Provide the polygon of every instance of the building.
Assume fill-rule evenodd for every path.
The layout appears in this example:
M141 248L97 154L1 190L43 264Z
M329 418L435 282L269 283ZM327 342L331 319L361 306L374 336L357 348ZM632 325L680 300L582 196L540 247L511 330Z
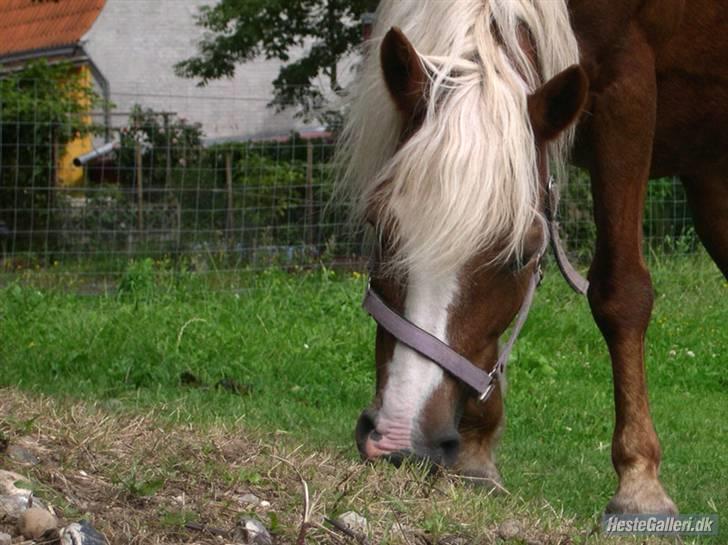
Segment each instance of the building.
M293 111L278 113L266 107L273 95L272 83L281 65L276 60L256 60L241 66L232 79L211 82L205 87L198 87L195 81L176 76L173 68L176 63L195 54L202 30L195 25L195 17L200 7L213 4L214 0L3 0L0 4L0 70L13 70L32 59L66 60L75 64L114 106L113 112L106 112L106 126L121 126L127 121L125 116L136 103L146 108L173 113L191 122L200 122L208 140L242 139L259 139L283 135L293 130L315 129L316 124L307 124L295 118ZM87 139L73 142L61 160L58 180L69 185L82 176L82 171L70 163L71 158L89 150L93 145Z
M108 96L108 83L93 61L88 56L81 45L83 36L93 25L104 5L103 0L66 0L62 2L50 0L6 0L0 4L0 71L16 70L28 62L43 58L50 62L67 61L76 66L85 80L96 85L102 95ZM60 156L56 175L60 184L71 185L82 179L83 170L72 165L73 157L90 149L92 145L91 139L87 137L70 142Z
M178 62L194 55L203 31L195 25L195 17L200 7L214 4L216 0L106 0L98 17L83 38L83 48L98 66L109 84L111 99L119 112L128 112L134 103L160 111L170 111L192 122L201 122L208 139L235 138L259 138L284 134L293 129L302 129L308 126L294 118L293 112L277 113L266 106L273 97L272 82L278 74L280 63L275 60L258 60L239 66L234 78L210 82L206 87L198 87L196 81L179 77L174 74L173 66Z

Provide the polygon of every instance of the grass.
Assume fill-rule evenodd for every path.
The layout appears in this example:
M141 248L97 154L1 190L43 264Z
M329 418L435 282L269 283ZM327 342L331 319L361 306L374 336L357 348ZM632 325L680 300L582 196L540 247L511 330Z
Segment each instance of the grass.
M368 518L371 542L386 544L440 543L494 545L509 526L510 544L567 545L574 537L585 543L598 543L598 536L590 536L593 524L580 527L573 518L561 516L548 503L539 503L539 522L534 524L533 506L515 496L493 498L445 475L433 480L424 468L408 465L397 470L386 464L367 465L327 452L317 452L275 432L245 435L238 425L219 424L201 429L199 425L172 423L156 410L143 414L113 414L100 403L73 402L0 389L0 412L19 416L19 420L0 425L11 441L39 454L43 463L30 468L6 462L10 469L27 474L36 496L51 504L64 522L87 518L114 544L143 543L222 543L215 535L233 531L240 516L253 516L264 523L279 543L295 543L301 533L303 506L310 512L305 534L307 544L357 543L336 531L323 518L333 519L353 510ZM245 497L251 493L269 504L251 503ZM311 493L305 501L303 482ZM0 530L7 530L0 518Z
M323 270L293 275L274 271L241 278L241 292L211 291L196 278L156 280L150 264L136 263L125 274L119 291L104 296L88 297L11 285L0 292L0 385L52 399L83 400L98 410L123 415L153 411L155 420L200 433L205 430L243 430L251 438L267 437L271 444L303 445L308 457L334 456L340 469L357 461L351 432L358 413L371 399L374 375L372 361L374 326L358 308L364 280L360 275ZM573 537L591 526L617 485L609 460L613 413L610 368L605 346L591 319L586 301L569 292L552 266L516 348L509 371L508 422L499 453L499 465L511 496L500 504L447 481L445 497L457 504L451 508L430 496L431 509L405 510L428 535L457 534L476 520L458 515L458 506L469 505L474 513L481 509L496 521L510 510L534 517L544 504ZM659 263L652 269L657 299L647 347L648 369L653 416L663 445L662 480L683 513L728 513L725 453L728 436L726 420L727 285L714 267L701 258L682 258ZM127 464L113 485L135 497L167 487L153 469L140 473ZM382 472L380 480L394 479L391 502L408 502L407 495L396 495L405 485L391 470L377 467L360 470ZM320 504L330 510L338 493L332 475L322 485ZM166 508L160 520L175 523L201 512ZM232 480L265 479L263 466L243 469ZM365 490L367 477L360 476L356 482ZM361 511L369 504L353 502Z

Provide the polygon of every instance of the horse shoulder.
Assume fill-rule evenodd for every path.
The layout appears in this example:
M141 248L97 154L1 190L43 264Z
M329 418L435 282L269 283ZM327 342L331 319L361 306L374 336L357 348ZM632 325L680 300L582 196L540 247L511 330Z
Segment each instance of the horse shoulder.
M640 25L644 32L649 42L654 46L658 46L670 39L678 30L683 19L685 8L685 0L646 0L637 15Z

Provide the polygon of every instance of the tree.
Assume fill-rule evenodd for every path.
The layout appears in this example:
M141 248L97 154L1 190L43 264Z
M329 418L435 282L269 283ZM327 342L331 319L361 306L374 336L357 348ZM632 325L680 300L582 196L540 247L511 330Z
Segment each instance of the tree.
M0 80L0 223L5 223L13 233L14 249L32 250L38 241L45 242L52 223L52 200L58 157L68 142L99 130L88 120L88 114L95 107L102 105L102 101L80 71L69 63L49 64L45 59L29 63L20 70L4 74Z
M375 10L378 0L220 0L217 5L201 7L197 17L197 24L208 31L198 45L198 55L178 63L174 68L180 76L200 79L200 86L212 80L233 76L237 64L247 62L261 55L268 59L277 58L285 63L274 81L274 97L269 106L275 107L278 111L290 106L298 106L300 116L309 117L314 113L318 115L326 102L324 92L315 82L321 75L326 77L333 92L341 92L337 70L338 61L355 52L362 39L362 15ZM291 52L299 47L305 51L297 60L291 61Z

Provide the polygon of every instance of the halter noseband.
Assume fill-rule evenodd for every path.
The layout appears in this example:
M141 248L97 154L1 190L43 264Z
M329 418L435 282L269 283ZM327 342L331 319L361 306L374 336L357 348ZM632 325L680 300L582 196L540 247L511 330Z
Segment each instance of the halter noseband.
M536 266L522 304L515 319L509 339L503 347L493 368L490 372L482 370L436 337L416 325L388 306L369 284L366 291L362 305L377 323L401 342L430 360L473 389L477 393L479 402L485 402L491 395L500 376L505 376L510 354L521 330L526 321L537 288L542 278L541 262L543 255L543 249L536 257ZM546 214L550 242L558 267L570 286L581 295L586 294L588 283L574 268L569 262L558 234L558 225L556 218L558 195L552 176L548 176L546 187L547 196Z

